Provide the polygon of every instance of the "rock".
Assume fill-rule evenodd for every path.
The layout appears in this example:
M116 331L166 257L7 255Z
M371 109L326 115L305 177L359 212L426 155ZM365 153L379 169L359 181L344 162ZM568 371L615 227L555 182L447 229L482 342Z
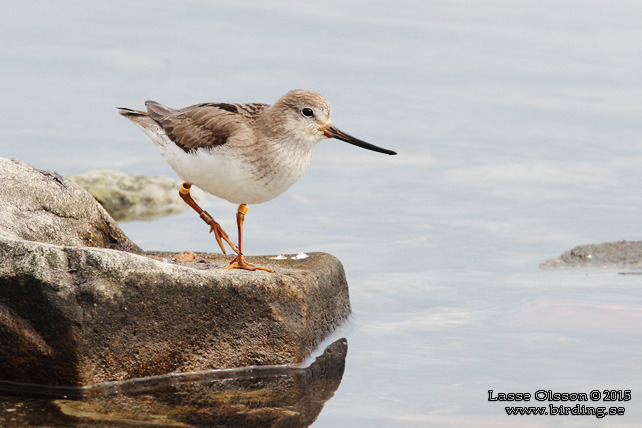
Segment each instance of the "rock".
M252 262L274 269L275 274L221 269L231 261L231 256L205 255L197 262L170 262L172 254L157 254L154 258L113 250L85 247L65 247L0 237L0 280L2 284L0 316L0 379L51 385L83 385L171 373L260 365L299 363L332 331L345 320L350 312L347 283L341 263L331 255L313 252L308 259L271 260L267 258L248 258Z
M190 207L177 194L182 182L168 177L152 177L141 175L133 175L107 169L102 169L67 177L85 189L105 208L116 221L126 221L142 219L151 219L182 212ZM197 188L193 187L190 193L194 199L198 201L205 198L205 193Z
M609 266L634 269L642 269L642 241L621 241L617 242L607 242L599 244L589 244L578 246L564 253L557 259L548 260L540 266L544 268L557 267L585 267L592 266L596 267L605 266Z
M4 184L0 215L0 380L52 385L84 385L172 373L262 365L296 364L302 362L328 334L346 319L350 312L347 282L341 262L329 254L312 253L306 258L248 258L252 262L274 269L274 273L225 270L233 256L205 254L143 253L122 232L100 205L80 187L54 173L42 172L20 162L0 159L0 169Z
M42 171L19 161L0 158L0 201L0 235L9 238L26 240L57 245L100 247L140 253L141 249L129 240L111 217L89 194L76 184L54 172Z

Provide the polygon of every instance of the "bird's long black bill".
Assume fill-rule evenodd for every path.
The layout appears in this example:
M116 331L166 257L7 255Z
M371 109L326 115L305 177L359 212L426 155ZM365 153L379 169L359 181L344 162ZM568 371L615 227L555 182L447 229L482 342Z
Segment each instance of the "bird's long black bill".
M356 138L340 130L333 126L327 126L324 130L325 135L330 138L335 138L356 146L373 151L390 155L395 155L398 154L394 151L382 148L363 141Z

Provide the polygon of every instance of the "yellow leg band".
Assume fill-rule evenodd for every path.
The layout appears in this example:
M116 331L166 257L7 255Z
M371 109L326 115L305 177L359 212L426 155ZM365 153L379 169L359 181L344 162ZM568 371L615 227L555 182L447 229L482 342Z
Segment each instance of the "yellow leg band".
M179 191L179 193L185 195L189 194L189 193L191 186L191 185L187 183L183 183L180 188Z
M238 212L244 215L248 212L248 208L247 205L243 204L241 204L238 208Z

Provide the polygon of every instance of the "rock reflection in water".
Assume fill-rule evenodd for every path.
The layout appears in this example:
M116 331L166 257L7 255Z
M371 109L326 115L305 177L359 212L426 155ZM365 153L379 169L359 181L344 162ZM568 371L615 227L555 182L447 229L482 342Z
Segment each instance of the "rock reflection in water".
M327 347L323 354L307 368L266 367L163 376L126 382L98 385L88 388L75 390L78 399L58 398L46 401L47 426L108 426L121 427L157 426L198 427L203 426L236 427L307 427L315 421L325 404L334 394L342 379L347 351L347 339L340 339ZM23 419L24 423L33 426L40 426L42 414L39 421ZM67 397L73 391L65 390Z

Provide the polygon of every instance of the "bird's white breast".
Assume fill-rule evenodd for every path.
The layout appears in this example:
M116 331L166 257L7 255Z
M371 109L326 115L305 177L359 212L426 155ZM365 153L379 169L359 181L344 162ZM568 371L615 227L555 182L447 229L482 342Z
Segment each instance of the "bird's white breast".
M242 149L227 144L208 149L201 148L195 151L186 152L171 141L159 125L150 129L141 128L157 146L161 154L182 180L195 185L209 193L234 203L243 203L250 204L266 202L281 194L295 183L307 169L311 158L311 147L298 151L296 146L287 144L272 146L258 150L249 147Z

